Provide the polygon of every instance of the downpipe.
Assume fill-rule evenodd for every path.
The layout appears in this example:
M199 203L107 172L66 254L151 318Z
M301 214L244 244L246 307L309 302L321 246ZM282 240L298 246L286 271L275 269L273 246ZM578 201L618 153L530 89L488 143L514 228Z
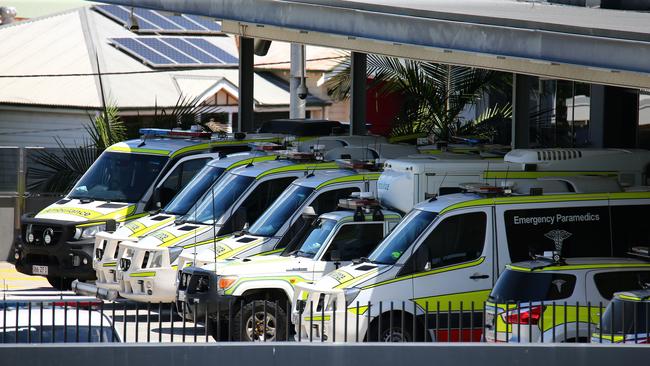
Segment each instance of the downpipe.
M118 291L109 289L98 288L96 285L75 280L71 284L72 289L76 294L86 296L93 296L98 299L110 301L114 301L118 296Z

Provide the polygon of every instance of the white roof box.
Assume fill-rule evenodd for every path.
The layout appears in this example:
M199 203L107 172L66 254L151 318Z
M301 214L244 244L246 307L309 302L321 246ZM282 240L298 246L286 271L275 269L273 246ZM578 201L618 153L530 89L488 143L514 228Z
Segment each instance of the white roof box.
M623 159L635 155L645 156L646 158L650 157L650 152L646 150L605 149L584 149L562 148L550 148L548 149L516 149L509 152L504 156L504 161L513 163L528 164L537 164L557 161L578 160L589 160L594 158L598 159L603 158L619 158Z

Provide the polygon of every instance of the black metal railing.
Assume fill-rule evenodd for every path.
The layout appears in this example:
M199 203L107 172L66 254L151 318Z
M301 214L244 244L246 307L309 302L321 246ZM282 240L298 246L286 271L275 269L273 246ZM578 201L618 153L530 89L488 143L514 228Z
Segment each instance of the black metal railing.
M0 303L0 343L140 342L152 343L237 341L358 342L467 342L520 343L559 342L624 343L650 343L650 302L613 302L608 308L605 304L554 302L509 302L505 303L429 301L423 303L403 302L356 303L348 305L345 309L336 309L337 303L319 297L318 302L299 301L294 309L289 301L274 301L266 300L232 301L223 306L212 308L207 304L182 302L147 304L124 301L113 302L56 300L38 301L18 301L6 300Z

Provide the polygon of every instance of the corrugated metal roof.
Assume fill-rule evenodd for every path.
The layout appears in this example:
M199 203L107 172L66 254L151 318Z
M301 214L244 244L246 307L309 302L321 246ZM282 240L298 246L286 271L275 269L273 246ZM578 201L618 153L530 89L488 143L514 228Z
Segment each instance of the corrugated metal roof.
M175 106L182 92L185 97L210 96L223 87L237 97L238 69L224 68L155 72L135 59L110 45L110 38L133 37L133 33L88 7L83 7L53 15L0 27L0 42L3 46L3 55L0 59L0 75L45 75L94 74L99 69L103 73L144 72L139 74L103 75L101 79L107 100L124 109L133 109ZM0 78L0 103L28 105L63 106L93 109L101 107L100 81L98 76L75 76ZM257 106L289 105L289 91L256 74L254 96ZM238 54L233 37L205 37L205 39L232 54Z

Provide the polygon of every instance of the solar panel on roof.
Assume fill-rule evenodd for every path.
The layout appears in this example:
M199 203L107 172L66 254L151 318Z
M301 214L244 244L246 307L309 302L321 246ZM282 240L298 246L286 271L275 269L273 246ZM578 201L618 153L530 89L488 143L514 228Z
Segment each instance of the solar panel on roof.
M216 32L220 32L221 30L221 25L215 21L207 19L207 18L199 16L187 14L184 14L183 17L185 17L201 25L209 30Z
M181 67L220 66L237 63L238 59L215 45L202 38L188 37L183 38L177 37L139 37L137 38L116 38L112 39L112 43L117 47L153 67Z
M201 63L206 63L210 64L215 63L223 63L218 59L213 57L209 54L197 48L193 45L181 38L167 37L161 39L162 41L172 46L182 52L192 57L197 60Z
M198 24L179 14L180 15L168 15L167 18L185 29L189 31L196 31L200 33L205 33L208 29ZM217 32L221 31L220 26Z
M221 34L221 27L219 23L208 18L192 15L170 14L147 9L137 8L133 8L133 12L139 28L134 32L141 33L171 33L194 34ZM92 7L97 11L125 26L130 25L129 21L132 8L118 5L99 5Z
M220 60L224 63L229 64L234 64L238 63L238 58L233 56L222 49L202 38L198 38L194 37L190 38L189 37L184 39L200 49L205 51L214 57L218 58Z
M156 38L143 38L138 38L138 40L151 48L156 51L170 59L179 64L195 64L199 62L193 59L176 49Z
M134 8L134 13L138 18L143 20L155 26L155 29L161 30L178 31L183 30L182 28L176 25L154 11L146 9Z
M172 60L167 58L152 50L148 47L134 38L115 38L111 41L122 49L127 52L145 61L149 64L153 65L157 65L174 64Z

